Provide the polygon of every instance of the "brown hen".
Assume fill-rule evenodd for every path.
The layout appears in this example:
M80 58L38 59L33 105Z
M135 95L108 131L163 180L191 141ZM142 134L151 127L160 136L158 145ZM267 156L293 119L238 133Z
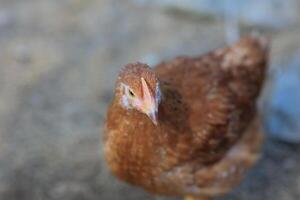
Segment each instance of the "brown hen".
M115 97L108 111L104 139L106 160L112 172L121 179L131 184L143 187L146 190L159 195L182 196L193 198L209 198L226 194L239 182L246 170L254 164L258 157L262 139L256 112L256 100L263 85L268 58L268 50L266 40L261 38L245 37L231 47L216 50L205 55L197 57L180 57L162 63L153 68L149 68L146 64L138 63L126 65L120 73L116 84Z

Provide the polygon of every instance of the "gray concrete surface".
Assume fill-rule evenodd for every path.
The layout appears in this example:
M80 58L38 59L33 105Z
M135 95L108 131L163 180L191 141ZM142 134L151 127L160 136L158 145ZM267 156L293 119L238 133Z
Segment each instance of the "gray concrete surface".
M203 19L179 13L168 13L154 7L142 7L134 4L130 1L101 0L0 0L0 200L100 200L113 200L124 199L129 200L156 199L152 196L139 189L120 182L110 175L105 166L102 153L101 133L107 105L111 98L115 78L119 69L126 63L141 60L148 61L152 63L181 54L196 55L225 44L222 20ZM228 196L220 199L242 200L295 200L300 198L300 148L296 145L292 145L268 139L266 143L261 161L249 174L244 183ZM278 62L300 47L300 27L295 27L274 32L267 30L273 37L272 61ZM268 97L268 92L263 96ZM158 197L157 199L169 199Z

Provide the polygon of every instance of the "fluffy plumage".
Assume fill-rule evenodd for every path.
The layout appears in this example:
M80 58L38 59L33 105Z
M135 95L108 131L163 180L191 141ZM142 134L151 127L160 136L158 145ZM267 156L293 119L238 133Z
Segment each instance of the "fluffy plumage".
M115 97L108 111L104 139L106 160L111 170L117 177L131 184L140 186L149 191L157 194L168 195L203 197L212 197L225 194L240 181L245 171L254 164L258 156L262 138L259 128L259 120L255 120L256 112L256 100L259 94L264 80L268 57L267 45L265 40L247 36L231 47L220 49L198 57L180 57L161 63L153 69L144 64L139 63L126 65L119 75L116 85ZM157 125L147 112L151 107L144 107L150 102L157 110ZM145 92L141 82L141 78L145 80L149 96L145 99ZM129 87L128 91L134 93L132 98L124 90L123 84ZM127 100L131 106L125 107L123 97Z

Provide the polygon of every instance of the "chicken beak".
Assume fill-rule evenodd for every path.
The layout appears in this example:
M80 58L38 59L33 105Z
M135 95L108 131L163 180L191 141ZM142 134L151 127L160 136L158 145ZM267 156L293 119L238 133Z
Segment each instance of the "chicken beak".
M141 78L142 87L143 95L143 109L142 109L145 114L147 114L147 115L155 125L158 125L158 104L154 97L152 92L150 90L144 78Z
M153 124L157 126L158 124L158 119L157 112L152 112L148 114L148 116L151 120L153 123Z

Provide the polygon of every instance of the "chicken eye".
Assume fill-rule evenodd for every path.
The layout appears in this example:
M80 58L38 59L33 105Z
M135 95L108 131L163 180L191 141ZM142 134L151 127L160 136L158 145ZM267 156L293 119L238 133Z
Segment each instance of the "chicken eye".
M135 97L135 95L132 90L129 89L129 96L131 97Z

